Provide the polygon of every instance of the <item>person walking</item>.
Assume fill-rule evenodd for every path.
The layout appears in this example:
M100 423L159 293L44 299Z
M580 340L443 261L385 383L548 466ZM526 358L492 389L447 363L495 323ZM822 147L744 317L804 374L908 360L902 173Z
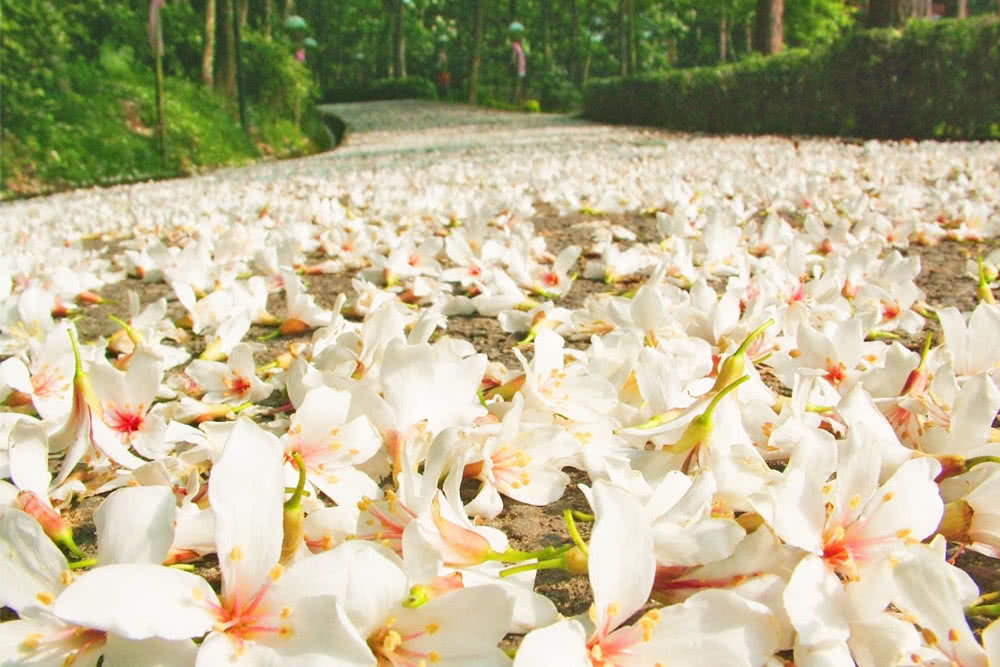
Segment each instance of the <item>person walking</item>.
M443 46L439 49L436 70L436 81L439 100L446 100L447 98L450 86L450 75L447 54Z
M524 86L524 82L526 75L526 55L521 40L521 34L524 30L522 24L515 22L510 25L512 51L511 62L511 68L515 79L513 101L519 108L523 102Z

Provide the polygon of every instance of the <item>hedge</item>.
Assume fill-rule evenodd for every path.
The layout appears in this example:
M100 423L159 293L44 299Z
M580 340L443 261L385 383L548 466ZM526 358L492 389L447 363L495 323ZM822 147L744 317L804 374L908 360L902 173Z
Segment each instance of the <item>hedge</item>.
M409 99L437 99L437 91L434 83L427 79L420 77L413 76L399 79L385 78L375 80L369 83L343 84L325 90L322 97L326 103L341 103L380 100Z
M641 76L609 78L588 82L584 92L584 116L597 121L658 126L679 130L719 133L768 133L842 135L872 138L950 138L979 139L1000 138L1000 21L995 17L959 20L920 20L908 22L904 30L857 30L830 46L812 51L793 50L771 57L753 57L732 65L686 69Z

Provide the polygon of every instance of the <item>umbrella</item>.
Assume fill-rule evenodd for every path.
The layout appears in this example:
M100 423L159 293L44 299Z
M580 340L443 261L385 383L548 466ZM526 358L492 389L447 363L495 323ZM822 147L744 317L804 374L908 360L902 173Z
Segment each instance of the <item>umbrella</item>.
M519 22L515 22L517 21L511 23L509 27L509 31L513 33L520 32L524 32L524 26Z
M311 37L306 37L303 41L303 46L310 48L314 48L318 47L318 42Z
M307 26L305 19L300 16L294 15L290 15L285 19L284 24L285 28L289 30L296 30L305 29Z

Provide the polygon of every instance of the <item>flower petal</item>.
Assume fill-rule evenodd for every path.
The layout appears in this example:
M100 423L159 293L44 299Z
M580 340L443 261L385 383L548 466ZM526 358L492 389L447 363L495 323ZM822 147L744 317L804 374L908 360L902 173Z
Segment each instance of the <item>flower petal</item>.
M283 515L284 481L282 469L282 448L277 438L246 419L239 419L227 439L221 458L212 469L208 492L210 503L215 513L217 550L223 577L223 592L227 597L235 595L246 601L266 582L269 570L278 562L283 536Z
M98 539L98 560L103 566L118 563L135 563L162 564L173 541L176 510L176 501L171 488L166 486L124 487L111 494L95 512L94 518Z
M593 496L596 519L589 547L589 575L600 628L605 620L609 629L614 629L646 603L652 588L656 566L652 530L637 499L626 491L600 480L593 485Z
M206 580L194 574L163 566L144 564L116 564L97 568L82 575L65 589L55 602L54 612L58 617L75 624L116 633L127 639L146 639L154 637L175 640L199 637L211 629L218 618L213 608L218 606L218 598Z

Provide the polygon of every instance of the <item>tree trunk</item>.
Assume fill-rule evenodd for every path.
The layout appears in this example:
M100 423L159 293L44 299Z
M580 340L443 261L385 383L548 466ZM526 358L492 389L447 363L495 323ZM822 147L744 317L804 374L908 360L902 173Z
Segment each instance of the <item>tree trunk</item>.
M618 13L619 23L620 47L621 75L626 76L630 75L629 60L628 29L627 0L619 0L619 9Z
M247 27L248 16L249 10L249 0L240 0L239 11L239 15L240 27L244 29Z
M765 55L772 55L780 52L783 47L783 18L784 0L757 0L755 22L755 28L754 49Z
M202 81L205 86L209 88L213 88L214 82L215 40L216 36L216 0L206 0L204 31L205 36L202 57Z
M636 31L635 8L635 0L626 0L628 17L628 47L629 69L630 74L635 74L637 70L637 42Z
M968 18L968 11L967 0L948 0L945 4L945 16L951 18Z
M569 0L570 19L571 25L570 46L569 73L572 81L578 86L582 83L579 42L579 34L580 30L578 6L577 0Z
M908 19L918 17L930 17L932 13L932 0L871 0L870 8L867 23L868 27L877 27L902 26Z
M272 37L272 28L273 0L264 0L264 35L266 41L270 41Z
M233 14L230 0L222 0L216 3L218 32L216 62L216 82L223 94L231 99L236 99L236 71Z
M543 66L543 71L548 71L550 67L552 58L552 46L550 36L551 8L551 0L539 0L541 7L541 27Z
M719 43L719 60L721 63L725 63L727 59L728 39L728 29L727 14L725 6L721 6L720 26Z
M396 71L398 78L403 78L407 77L406 64L404 20L404 5L403 0L395 0L395 17L394 21L393 50Z
M892 26L892 11L891 0L870 0L869 9L866 21L866 26L872 28L877 28Z
M287 19L289 16L294 14L295 10L295 0L285 0L283 11L283 19Z
M748 16L744 23L745 51L746 53L750 53L752 50L752 34L753 34L751 18Z
M471 49L471 63L469 75L469 83L468 88L469 94L468 101L471 105L477 103L478 83L482 54L483 29L485 9L485 0L473 0L474 7L473 30Z

